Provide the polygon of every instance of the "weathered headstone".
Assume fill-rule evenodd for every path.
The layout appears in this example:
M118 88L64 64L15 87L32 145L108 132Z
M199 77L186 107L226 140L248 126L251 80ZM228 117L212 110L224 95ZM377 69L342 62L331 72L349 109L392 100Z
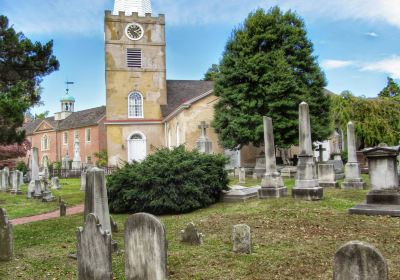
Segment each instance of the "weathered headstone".
M338 132L336 131L334 132L333 141L333 150L332 154L333 156L333 160L330 160L326 162L334 165L335 173L335 180L340 180L344 178L345 178L343 161L341 155L340 142L340 138L341 138Z
M333 276L333 280L388 280L388 270L386 260L378 250L369 244L357 241L352 241L339 248L334 257Z
M111 233L110 217L109 212L107 192L106 186L105 175L104 170L95 167L88 171L86 175L86 188L85 193L84 216L85 218L91 213L95 214L98 218L103 230L107 231Z
M265 174L266 170L266 165L265 167L266 161L265 163L266 158L264 154L261 154L256 157L256 163L253 172L257 177L258 178L260 178Z
M22 171L18 171L19 175L18 174L19 178L19 187L21 187L24 183L24 175Z
M0 208L0 261L8 261L12 259L13 257L13 236L12 225L8 218L7 214L5 209Z
M33 195L35 199L41 199L43 196L42 189L42 185L40 180L36 180L34 183L34 193Z
M61 200L60 203L60 217L65 216L66 216L67 208L65 203L64 200Z
M22 172L21 172L17 170L12 172L11 171L12 185L11 194L15 194L14 195L18 194L18 195L22 194L20 182L20 178L22 177Z
M110 222L112 233L115 233L119 231L118 229L118 225L115 221L111 215L110 216Z
M244 202L249 199L252 198L256 198L258 195L258 191L261 187L260 186L252 187L246 187L235 185L237 186L231 186L229 187L229 191L224 191L222 195L222 201L225 202Z
M239 184L245 184L246 182L246 172L245 168L240 168L239 171Z
M367 195L365 203L357 205L349 210L349 213L354 214L379 215L400 216L400 189L397 168L397 156L400 151L400 146L392 147L383 144L373 148L368 148L363 151L368 160L371 189Z
M150 279L155 280L164 280L168 278L167 273L167 244L165 226L155 216L145 213L139 213L130 216L125 223L125 268L126 280Z
M317 149L315 150L318 151L318 160L319 162L323 162L324 160L323 155L324 151L328 150L325 148L324 148L322 144L319 144Z
M201 131L201 132L200 136L196 142L198 150L203 153L210 154L212 153L212 143L208 137L207 138L206 130L209 126L205 123L207 122L202 121L200 125L198 127Z
M77 235L77 254L78 276L78 280L91 280L95 279L104 280L112 280L112 256L111 233L103 229L97 218L94 214L89 214L86 218L85 224L83 228L82 227L78 228Z
M251 238L251 230L249 226L244 224L234 225L233 228L232 238L233 244L233 252L237 253L241 253L250 254L251 252L252 241Z
M327 187L333 187L335 188L339 186L338 182L335 179L335 172L334 165L332 164L324 164L320 163L319 165L318 163L318 178L319 186L324 188Z
M84 192L86 188L86 176L87 172L83 171L81 173L81 179L80 183L81 187L80 186L80 191L83 191Z
M191 222L191 223L188 224L185 230L181 230L181 242L186 243L192 245L202 245L203 243L203 234L198 232L198 231L195 224Z
M0 170L0 191L5 192L6 190L6 189L3 183L3 170Z
M299 159L297 167L297 173L295 182L295 186L292 191L292 194L294 198L309 200L319 200L323 198L323 188L318 186L318 181L316 175L316 169L314 160L313 156L311 134L310 118L309 113L309 108L307 103L303 102L299 106L299 142L300 154L298 155Z
M2 181L4 190L7 192L10 192L11 188L10 183L10 172L8 167L5 167L3 170L3 174L2 172L3 177Z
M356 146L356 142L354 125L351 121L347 125L348 159L348 161L345 166L345 181L341 184L342 188L347 189L362 189L365 187L365 183L364 183L360 173L360 167L357 159Z
M32 193L36 192L37 184L38 181L40 185L39 176L39 165L38 152L38 148L34 147L33 146L31 153L31 180L28 186L27 197L30 198L32 197Z
M282 178L280 174L277 170L276 163L275 149L273 132L272 119L268 117L263 117L264 127L264 135L265 157L265 173L262 178L261 187L258 192L259 197L260 199L269 198L275 198L280 197L287 196L288 192L285 186Z
M51 187L52 185L51 189L58 190L62 189L61 188L60 181L59 182L59 177L52 177L51 180Z

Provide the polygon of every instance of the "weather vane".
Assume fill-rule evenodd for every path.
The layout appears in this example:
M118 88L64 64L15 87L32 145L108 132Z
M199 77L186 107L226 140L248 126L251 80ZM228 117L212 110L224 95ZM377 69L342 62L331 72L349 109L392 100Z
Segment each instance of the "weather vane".
M73 85L75 83L71 81L69 81L67 80L65 83L67 86L66 90L68 94L69 90L69 85Z

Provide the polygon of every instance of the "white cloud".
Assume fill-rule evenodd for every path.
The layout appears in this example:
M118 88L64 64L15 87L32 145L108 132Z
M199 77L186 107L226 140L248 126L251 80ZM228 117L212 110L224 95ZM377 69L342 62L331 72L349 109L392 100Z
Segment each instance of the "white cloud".
M400 79L400 56L392 56L394 57L384 59L382 60L369 63L366 63L361 69L361 71L370 71L386 73L395 79Z
M335 69L344 68L355 64L355 62L350 60L325 60L323 61L322 62L322 67L328 70Z
M369 32L365 33L366 36L373 37L378 37L379 35L377 33L373 32Z

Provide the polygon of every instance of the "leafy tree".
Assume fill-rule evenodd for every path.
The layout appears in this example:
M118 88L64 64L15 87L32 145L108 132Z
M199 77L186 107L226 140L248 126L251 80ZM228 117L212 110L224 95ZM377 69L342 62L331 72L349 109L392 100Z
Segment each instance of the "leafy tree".
M219 65L215 64L212 64L212 65L205 74L204 76L204 80L207 81L215 81L217 74L218 76L219 70Z
M215 107L215 114L213 125L219 135L221 144L225 147L233 149L251 143L258 145L263 142L263 129L262 116L272 117L274 125L275 141L276 146L284 147L298 142L298 106L303 100L309 104L310 109L313 140L324 140L330 135L332 130L329 126L329 96L324 93L325 77L312 53L313 49L312 43L308 40L303 20L291 11L283 13L278 7L274 7L266 13L263 9L259 9L248 16L243 25L236 29L227 43L220 65L220 71L215 84L215 94L220 98Z
M17 158L25 157L27 152L27 151L31 149L31 144L28 140L24 140L22 144L21 144L1 145L0 148L0 168L2 168L6 166L11 167L15 166L17 163Z
M25 134L23 130L19 129L22 125L24 120L24 115L30 107L40 102L40 92L38 89L43 77L59 69L59 63L53 54L53 42L51 41L43 45L38 42L33 43L21 33L17 33L9 24L7 17L0 15L0 129L2 133L0 135L0 144L11 144L16 142L20 143L24 140Z
M107 151L99 151L94 154L97 159L96 164L97 167L106 167L108 164L108 155Z
M50 112L47 110L46 111L39 114L35 114L35 119L43 119L47 118Z
M353 121L355 125L355 130L360 143L360 148L375 146L381 143L385 143L389 145L398 145L400 138L400 100L393 98L375 98L355 97L350 91L346 91L339 95L331 95L331 104L332 120L346 132L348 121Z
M400 88L399 86L392 78L388 77L387 80L387 84L385 88L379 93L379 97L400 97Z

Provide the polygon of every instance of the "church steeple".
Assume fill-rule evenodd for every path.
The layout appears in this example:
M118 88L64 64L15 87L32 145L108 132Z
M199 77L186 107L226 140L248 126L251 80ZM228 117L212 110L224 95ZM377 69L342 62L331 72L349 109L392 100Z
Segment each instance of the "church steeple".
M130 15L135 12L139 14L139 16L145 16L146 13L152 13L152 11L151 0L115 0L113 14L116 15L120 12L125 12L126 15Z

